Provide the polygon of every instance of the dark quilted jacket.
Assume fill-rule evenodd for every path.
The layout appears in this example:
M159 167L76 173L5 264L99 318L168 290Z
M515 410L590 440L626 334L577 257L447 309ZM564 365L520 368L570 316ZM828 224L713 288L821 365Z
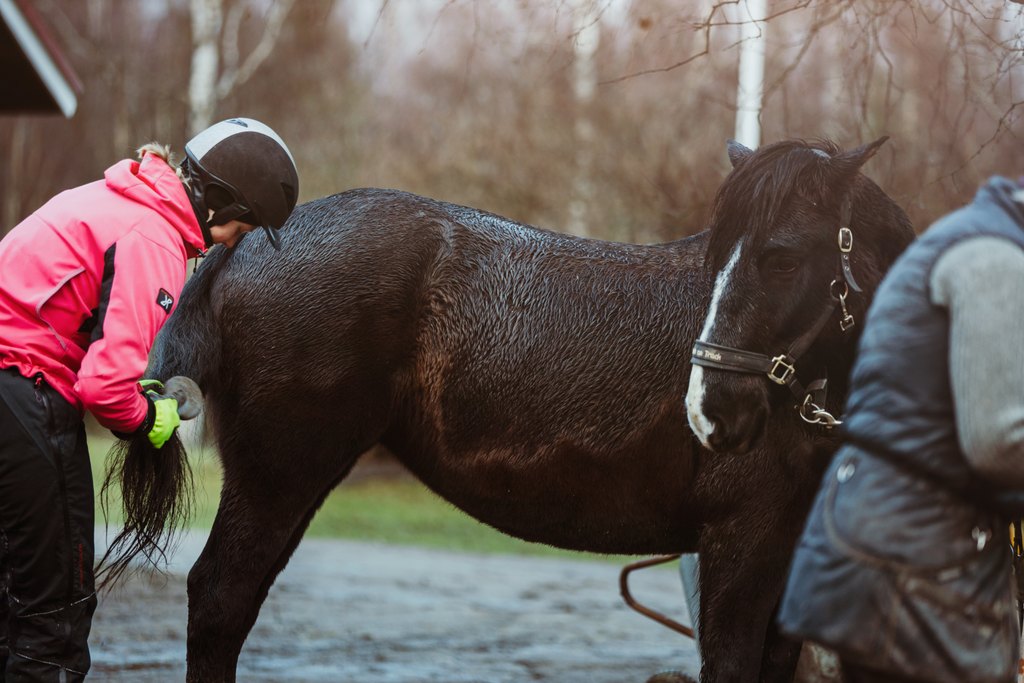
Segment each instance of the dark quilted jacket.
M972 472L958 444L948 366L948 320L946 310L931 303L929 284L932 268L943 252L962 239L979 234L1004 237L1024 246L1024 211L1011 197L1017 186L997 177L984 186L971 204L936 223L902 255L881 285L870 310L853 373L846 415L846 441L826 474L794 558L779 618L783 632L833 647L844 659L899 675L936 683L1005 683L1015 680L1018 638L1007 529L1008 515L1022 512L1023 492L1000 489L997 483L979 480Z

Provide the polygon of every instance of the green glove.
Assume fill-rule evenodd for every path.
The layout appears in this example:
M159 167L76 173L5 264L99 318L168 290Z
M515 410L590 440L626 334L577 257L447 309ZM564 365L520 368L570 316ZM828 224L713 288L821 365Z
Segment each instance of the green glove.
M164 387L163 383L159 380L153 379L141 379L138 383L142 388L143 392L148 392L152 391L161 392Z
M155 415L153 425L146 435L155 448L161 448L173 434L175 430L180 424L180 418L177 411L178 403L176 399L169 397L165 397L154 391L147 391L147 396L152 402L155 409Z

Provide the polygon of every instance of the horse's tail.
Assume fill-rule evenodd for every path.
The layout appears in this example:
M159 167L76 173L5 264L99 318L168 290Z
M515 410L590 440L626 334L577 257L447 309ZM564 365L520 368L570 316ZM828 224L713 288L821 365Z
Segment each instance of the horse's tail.
M165 563L169 547L191 516L193 496L193 479L188 457L177 430L162 448L154 448L145 434L115 443L108 456L105 478L100 495L103 511L108 520L112 493L119 487L123 516L123 525L108 547L97 568L100 589L111 586L122 577L137 557L159 570ZM217 249L186 284L177 309L160 333L152 352L147 378L164 381L179 376L190 378L206 391L217 372L220 344L211 298L213 286L225 260L224 249ZM182 396L177 396L181 413Z

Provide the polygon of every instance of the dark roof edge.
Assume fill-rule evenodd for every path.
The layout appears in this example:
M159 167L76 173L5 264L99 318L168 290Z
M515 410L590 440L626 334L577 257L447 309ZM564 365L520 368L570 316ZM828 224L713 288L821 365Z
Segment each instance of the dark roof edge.
M70 118L77 110L79 94L83 92L83 85L39 13L28 0L0 0L0 17L8 26L22 50L28 58L64 116Z

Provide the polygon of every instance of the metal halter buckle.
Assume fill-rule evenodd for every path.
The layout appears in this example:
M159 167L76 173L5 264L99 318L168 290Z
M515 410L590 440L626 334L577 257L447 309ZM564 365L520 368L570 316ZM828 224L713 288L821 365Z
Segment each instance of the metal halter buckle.
M772 381L780 385L786 385L792 377L795 372L795 367L793 363L788 362L788 357L783 355L772 358L773 365L767 374L768 378ZM781 368L783 373L780 375L776 372Z
M853 235L851 230L846 227L841 227L838 234L838 245L841 252L847 254L852 251L853 241Z

